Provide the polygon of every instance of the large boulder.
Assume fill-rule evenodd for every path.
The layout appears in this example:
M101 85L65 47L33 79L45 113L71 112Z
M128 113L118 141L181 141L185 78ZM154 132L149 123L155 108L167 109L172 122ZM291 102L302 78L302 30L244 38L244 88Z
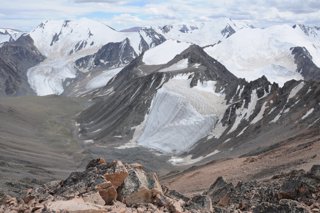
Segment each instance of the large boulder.
M233 193L234 189L234 185L233 187L232 183L226 183L222 177L218 177L215 182L211 185L209 189L205 194L207 195L211 198L213 206L214 205L222 206L223 207L228 205L230 201L230 195Z
M158 194L163 194L163 192L157 176L155 173L147 173L139 167L133 167L129 165L128 168L128 176L118 190L119 196L119 200L125 203L130 206L136 203L151 203L153 199Z
M115 188L116 189L124 183L124 181L128 176L128 172L125 166L122 162L117 160L117 161L112 162L112 163L109 167L105 172L104 176L107 181L110 181Z
M310 171L310 174L315 177L319 179L320 179L320 165L313 165Z

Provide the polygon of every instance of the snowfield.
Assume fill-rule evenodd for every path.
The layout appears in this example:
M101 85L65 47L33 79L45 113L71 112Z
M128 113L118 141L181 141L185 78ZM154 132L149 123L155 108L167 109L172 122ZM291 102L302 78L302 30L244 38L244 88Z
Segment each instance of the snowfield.
M242 28L246 28L249 26L245 22L232 20L227 18L221 18L213 20L212 22L206 22L196 23L189 25L190 24L167 25L161 28L155 27L159 33L161 33L168 39L178 40L184 42L192 43L201 46L213 45L225 39L229 34L222 33L226 30L224 29L232 28L231 32L232 31L237 31ZM166 30L162 29L166 27Z
M297 72L297 68L292 54L290 48L299 46L306 47L312 56L315 64L320 68L320 50L315 47L311 41L300 28L295 28L295 29L288 25L277 25L264 29L252 28L247 28L240 30L229 38L224 40L220 44L204 49L208 54L226 66L226 68L238 77L247 79L249 81L254 80L264 75L268 78L269 81L278 83L282 85L287 81L292 79L299 80L304 78Z
M143 58L143 62L147 65L153 65L166 64L176 56L186 49L191 45L190 43L175 41L177 40L168 40L163 43L145 52Z

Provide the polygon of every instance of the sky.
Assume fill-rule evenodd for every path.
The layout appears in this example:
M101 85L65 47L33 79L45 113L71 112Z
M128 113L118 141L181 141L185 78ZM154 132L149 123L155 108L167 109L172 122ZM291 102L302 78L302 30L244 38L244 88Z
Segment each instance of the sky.
M244 20L256 26L260 26L264 27L269 25L286 23L291 24L299 23L320 26L320 0L0 0L0 28L5 27L27 31L31 30L45 20L57 20L66 19L71 20L83 18L88 18L100 21L109 25L114 28L119 30L136 26L164 25L170 23L182 23L205 22L211 21L217 18L225 17L237 20Z

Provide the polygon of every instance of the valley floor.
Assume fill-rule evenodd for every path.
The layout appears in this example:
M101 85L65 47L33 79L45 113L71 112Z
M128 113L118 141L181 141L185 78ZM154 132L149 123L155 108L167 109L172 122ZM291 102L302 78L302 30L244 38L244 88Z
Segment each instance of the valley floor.
M86 108L90 103L87 99L58 96L23 96L19 97L0 97L0 192L9 192L13 194L21 189L59 179L65 179L71 172L83 169L89 160L98 157L105 157L107 160L120 159L127 162L138 162L144 164L146 169L155 171L161 175L173 170L173 166L167 162L168 156L160 155L156 155L148 149L140 147L136 147L131 149L116 149L120 145L115 142L110 144L102 142L100 143L87 144L78 138L78 134L75 123L75 119L79 112Z
M0 188L4 191L13 191L31 183L35 183L42 182L67 176L71 170L74 170L79 167L84 156L83 151L74 136L74 116L85 107L85 100L63 97L52 96L42 97L0 97L0 104Z

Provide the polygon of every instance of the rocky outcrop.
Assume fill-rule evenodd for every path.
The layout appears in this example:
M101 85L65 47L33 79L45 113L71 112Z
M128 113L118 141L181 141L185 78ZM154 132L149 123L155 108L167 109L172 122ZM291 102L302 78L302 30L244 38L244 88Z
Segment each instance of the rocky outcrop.
M204 193L190 198L178 192L161 185L156 174L145 172L141 164L127 164L120 161L107 162L103 159L93 159L87 166L84 172L73 172L65 181L54 181L37 188L27 190L17 197L4 196L0 203L0 212L171 212L175 213L184 212L200 213L213 212L251 212L255 213L262 212L302 212L320 212L320 165L314 165L308 173L302 170L277 175L268 180L258 181L240 182L235 186L231 183L227 183L221 176Z
M75 66L80 70L106 69L108 69L123 66L127 64L133 60L137 55L132 47L128 38L121 42L112 42L107 44L100 48L98 52L92 55L89 55L81 58L75 61Z
M94 54L85 56L76 60L75 65L76 68L82 71L92 71L106 69L121 67L127 65L141 53L162 43L166 40L162 35L150 28L143 28L139 30L140 43L139 41L139 51L134 49L134 45L133 41L127 38L120 42L111 42L104 45ZM80 46L81 48L81 43L75 47Z
M320 165L314 165L310 171L308 172L301 170L275 176L268 180L257 182L259 181L239 182L235 187L233 184L225 182L222 177L218 178L204 194L210 197L213 205L217 208L222 208L226 212L252 212L256 213L261 212L309 212L319 212L320 196L320 180L319 175L320 169Z
M313 80L320 81L320 68L316 66L312 60L312 57L308 50L304 47L293 47L292 49L291 47L292 54L294 57L295 62L297 66L297 72L298 72L303 76L305 80Z
M95 211L104 212L184 212L185 201L182 200L183 195L175 196L179 193L173 193L169 190L163 190L155 173L149 173L145 172L140 164L126 164L119 161L107 162L103 159L96 159L89 162L84 172L73 172L65 181L53 181L41 187L27 190L19 198L5 196L0 203L0 212L80 212L78 211L93 212Z

